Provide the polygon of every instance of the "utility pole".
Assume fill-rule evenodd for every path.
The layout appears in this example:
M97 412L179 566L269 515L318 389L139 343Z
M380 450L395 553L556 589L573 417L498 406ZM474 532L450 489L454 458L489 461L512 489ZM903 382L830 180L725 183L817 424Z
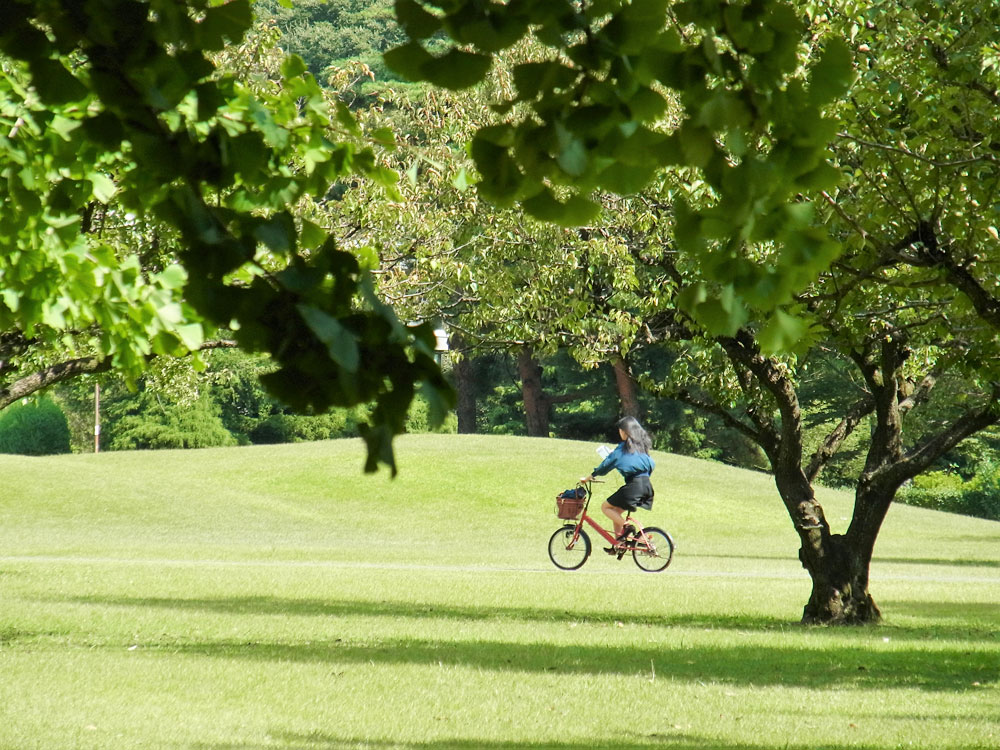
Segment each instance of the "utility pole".
M99 454L100 446L100 385L95 383L95 394L94 398L95 404L94 439L94 452Z

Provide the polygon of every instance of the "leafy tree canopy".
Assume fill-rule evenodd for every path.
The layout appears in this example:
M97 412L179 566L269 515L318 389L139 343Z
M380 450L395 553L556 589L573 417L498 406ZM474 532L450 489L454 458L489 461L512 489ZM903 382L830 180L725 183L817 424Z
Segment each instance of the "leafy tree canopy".
M0 303L0 354L43 336L57 338L87 330L98 331L86 345L121 366L138 368L148 353L177 353L200 345L203 326L232 326L241 347L272 353L279 367L265 382L280 399L302 410L374 401L373 427L366 431L370 470L381 460L392 464L391 435L401 430L416 387L421 385L439 418L451 403L451 393L434 362L431 330L406 328L376 295L368 273L319 226L294 215L296 201L325 196L336 180L353 175L371 177L392 194L396 176L381 167L348 109L327 98L300 58L288 57L272 85L251 87L218 69L210 56L242 38L252 22L250 1L97 0L84 6L50 1L13 0L0 5L0 90L0 169L5 209L0 217L2 299ZM118 212L157 224L173 240L178 266L151 275L132 259L123 259L92 228L88 217L113 201ZM184 302L168 293L183 287Z
M498 121L477 129L471 151L482 177L479 193L504 206L518 200L534 217L569 225L591 222L600 210L593 192L603 190L624 194L640 192L666 168L696 167L714 198L698 208L677 200L677 245L701 259L700 275L685 288L679 302L715 333L732 333L748 318L748 309L774 310L830 263L838 247L812 225L813 211L798 196L837 183L837 173L826 160L835 125L822 108L846 91L854 75L850 51L837 35L809 46L804 22L792 5L778 0L743 3L720 0L668 3L658 0L484 4L474 0L443 2L398 0L395 13L412 40L386 54L386 62L406 76L456 90L474 85L484 79L495 57L532 33L545 50L514 67L512 88L498 91L492 106ZM426 43L444 31L454 42L444 54L434 54ZM776 319L780 328L791 321L787 316Z
M364 63L376 79L398 78L383 63L381 55L390 48L406 41L405 35L394 17L392 0L297 0L293 3L283 3L278 0L256 0L254 11L260 19L271 19L282 32L282 46L287 52L301 56L311 72L324 85L327 81L329 67L356 61Z

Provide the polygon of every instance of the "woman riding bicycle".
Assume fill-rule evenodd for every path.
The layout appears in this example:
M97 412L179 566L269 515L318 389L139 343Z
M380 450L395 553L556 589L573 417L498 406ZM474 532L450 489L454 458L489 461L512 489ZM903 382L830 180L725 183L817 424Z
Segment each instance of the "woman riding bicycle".
M652 445L650 436L634 417L624 417L616 424L622 441L584 481L593 481L594 477L604 475L617 468L627 482L602 504L602 511L613 523L616 540L621 542L632 529L625 531L622 511L633 511L638 508L651 509L654 497L650 476L656 465L649 455ZM607 554L616 554L617 550L613 547L605 547Z

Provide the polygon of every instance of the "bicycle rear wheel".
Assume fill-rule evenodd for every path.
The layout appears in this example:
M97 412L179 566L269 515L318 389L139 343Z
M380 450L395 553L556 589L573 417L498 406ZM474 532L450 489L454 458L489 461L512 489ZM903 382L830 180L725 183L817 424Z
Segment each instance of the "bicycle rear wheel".
M557 567L564 570L574 570L580 568L587 560L591 552L591 542L582 527L577 535L575 524L566 524L555 532L550 538L548 549L550 558Z
M645 527L644 532L648 545L643 539L642 535L636 536L635 541L636 546L632 553L634 561L639 568L648 572L658 572L663 570L670 564L674 550L674 544L672 538L662 529L655 527Z

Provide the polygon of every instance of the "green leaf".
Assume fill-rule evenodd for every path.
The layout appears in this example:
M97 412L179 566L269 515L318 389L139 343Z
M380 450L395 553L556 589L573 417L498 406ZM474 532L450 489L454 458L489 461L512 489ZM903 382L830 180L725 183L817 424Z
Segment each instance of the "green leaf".
M700 109L698 121L711 130L718 131L730 129L745 129L751 121L751 114L744 103L729 92L719 91L709 98Z
M697 167L706 167L715 150L715 144L711 132L701 127L696 127L686 123L679 131L678 135L681 149L689 165Z
M647 87L640 87L638 91L628 100L627 105L632 117L641 121L652 121L659 117L666 111L667 101L659 92Z
M88 89L75 77L59 61L46 58L30 60L29 65L32 81L40 98L47 103L57 105L80 101L88 96Z
M239 42L243 35L253 22L253 15L249 0L231 0L224 4L206 9L203 20L197 26L202 48L208 51L214 51L223 49L228 41L234 43Z
M303 220L300 235L300 244L305 248L312 248L320 246L327 238L327 232L313 222L308 220Z
M264 244L276 253L286 253L291 251L295 248L296 234L293 219L289 213L281 212L257 224L253 231L253 235L256 240Z
M414 81L424 80L423 66L434 59L418 42L410 42L385 52L382 58L387 66L407 79Z
M419 160L414 160L405 172L408 181L412 187L416 187L419 174L419 168L420 164Z
M16 313L19 311L21 298L17 290L9 289L3 289L0 293L4 303L10 311Z
M423 380L420 385L419 390L424 397L428 405L428 419L432 428L436 428L442 425L447 417L453 405L450 391L444 391L428 380Z
M157 316L167 325L172 325L180 322L183 318L183 308L178 302L170 302L156 309Z
M715 294L708 294L704 300L689 311L692 315L712 333L718 335L734 335L739 328L746 323L748 317L746 309L731 284L723 285Z
M629 195L638 193L646 186L656 173L659 166L651 160L644 165L633 165L616 162L599 174L598 182L601 187L620 195Z
M49 125L50 129L66 141L70 141L70 134L82 126L83 122L78 119L67 118L57 114L52 119Z
M331 358L341 367L351 373L357 372L360 362L360 356L355 336L335 318L318 308L300 303L296 307L305 322L321 342L326 345Z
M757 335L762 353L769 355L789 351L806 335L808 327L806 322L781 310L776 310Z
M559 144L559 153L556 160L562 170L572 177L578 177L586 173L589 161L586 148L582 140L560 123L556 122L555 128Z
M550 221L563 226L580 226L586 224L595 218L600 213L600 205L590 200L577 195L572 196L565 202L560 202L547 187L535 196L522 202L524 209L532 216L543 221Z
M524 183L524 178L516 162L510 155L507 149L481 137L482 132L472 141L471 154L482 177L478 188L486 198L504 206L511 205Z
M290 54L281 62L281 74L284 79L289 79L298 77L307 72L308 68L303 60L300 56L294 54Z
M174 290L183 287L187 280L187 273L184 267L178 264L174 264L166 268L155 277L163 288Z
M448 89L457 90L468 88L481 82L485 78L493 59L488 56L453 49L440 58L432 58L421 66L425 80Z
M452 178L451 183L455 188L461 192L463 192L469 188L473 182L468 175L467 171L464 167L459 170L459 172Z
M255 100L251 100L249 108L252 119L259 129L268 145L278 149L283 149L287 147L290 136L289 132L279 125L275 120L271 112Z
M102 173L94 172L87 176L93 186L93 194L96 199L102 203L107 204L109 203L117 191L117 187L114 181Z
M525 100L534 99L539 93L562 89L570 86L579 74L576 70L554 61L523 63L514 67L513 72L514 83L520 99Z
M189 350L194 351L198 350L204 342L204 332L200 323L194 323L177 327L174 330L180 339Z
M376 472L380 462L386 464L390 469L393 477L397 472L392 445L392 431L388 426L381 424L373 427L365 423L358 425L358 430L365 442L367 451L367 456L364 471L368 473Z
M838 38L831 38L827 43L820 59L810 72L809 95L814 104L821 104L834 100L847 92L854 78L853 54L844 41Z
M336 107L335 115L338 122L352 135L358 137L362 137L362 131L353 112L342 102L338 101Z
M441 28L441 20L426 11L414 0L396 0L395 5L396 18L412 40L421 40L430 37Z
M388 127L383 127L372 131L369 135L377 143L388 149L395 149L397 145L395 135L392 129Z

